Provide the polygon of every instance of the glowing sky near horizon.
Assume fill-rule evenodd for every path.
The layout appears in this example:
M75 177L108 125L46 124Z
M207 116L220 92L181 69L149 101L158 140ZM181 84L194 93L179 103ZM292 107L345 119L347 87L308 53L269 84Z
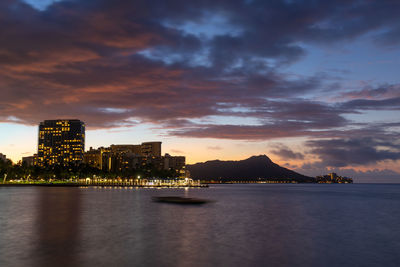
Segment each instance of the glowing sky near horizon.
M37 144L37 124L45 119L76 118L83 120L87 126L86 148L158 140L163 141L163 153L186 155L188 163L217 159L237 160L260 154L267 154L273 161L309 175L316 175L329 170L371 173L377 175L396 176L400 171L400 78L397 71L400 66L400 1L327 1L322 3L287 1L203 1L195 2L174 0L149 2L144 1L78 0L11 0L0 3L0 16L8 27L1 29L0 59L0 151L16 162L23 156L35 153Z

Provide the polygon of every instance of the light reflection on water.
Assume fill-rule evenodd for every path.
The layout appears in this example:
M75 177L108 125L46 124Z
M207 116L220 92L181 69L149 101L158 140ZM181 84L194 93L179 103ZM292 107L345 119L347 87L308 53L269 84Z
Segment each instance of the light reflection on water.
M400 185L285 185L263 184L259 185L218 185L205 189L154 189L116 188L16 187L0 188L0 266L216 266L400 266L399 246L400 232L398 226L400 219ZM183 206L151 202L151 196L176 195L212 199L216 202L200 206Z
M34 233L37 233L37 243L33 246L30 258L34 260L34 265L39 266L56 266L61 262L67 266L75 266L75 256L78 251L81 233L80 225L81 207L80 191L65 187L62 187L55 190L50 190L47 188L38 188L37 208L36 213L37 217L34 223Z

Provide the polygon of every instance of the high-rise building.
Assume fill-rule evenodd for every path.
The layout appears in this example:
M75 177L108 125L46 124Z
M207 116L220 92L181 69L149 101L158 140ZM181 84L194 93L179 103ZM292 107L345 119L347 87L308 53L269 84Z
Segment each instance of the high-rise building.
M145 142L141 144L141 152L142 156L147 157L152 157L150 156L157 157L161 157L161 143L163 142Z
M85 126L83 122L79 120L46 120L39 124L38 158L38 166L44 167L57 165L66 166L79 164L83 161L85 133Z

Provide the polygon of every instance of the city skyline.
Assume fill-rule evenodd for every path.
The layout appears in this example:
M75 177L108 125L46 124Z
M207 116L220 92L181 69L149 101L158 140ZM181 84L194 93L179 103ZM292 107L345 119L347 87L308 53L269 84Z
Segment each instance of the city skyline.
M231 1L187 3L169 0L169 6L161 3L152 5L139 1L68 1L8 0L0 3L0 15L9 26L2 30L5 41L0 44L0 151L15 162L36 152L39 122L48 119L80 119L86 123L86 149L114 144L133 144L157 140L162 141L164 153L185 155L188 164L210 160L240 160L254 155L267 154L274 162L302 173L314 176L332 171L353 177L364 176L379 182L382 177L393 182L400 181L400 79L396 71L400 65L400 47L398 11L400 3L393 1L328 1L318 4L311 1Z

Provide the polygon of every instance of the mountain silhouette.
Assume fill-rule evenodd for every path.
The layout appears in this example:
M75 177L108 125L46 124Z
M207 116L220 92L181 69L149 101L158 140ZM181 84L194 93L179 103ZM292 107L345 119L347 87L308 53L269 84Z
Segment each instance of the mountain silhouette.
M288 169L280 166L271 161L266 155L261 155L257 156L253 156L245 160L233 161L225 161L215 160L202 163L198 163L191 165L186 165L186 167L189 171L191 176L193 179L208 180L235 181L245 181L268 180L278 180L304 182L312 182L316 179L312 177L305 176Z

